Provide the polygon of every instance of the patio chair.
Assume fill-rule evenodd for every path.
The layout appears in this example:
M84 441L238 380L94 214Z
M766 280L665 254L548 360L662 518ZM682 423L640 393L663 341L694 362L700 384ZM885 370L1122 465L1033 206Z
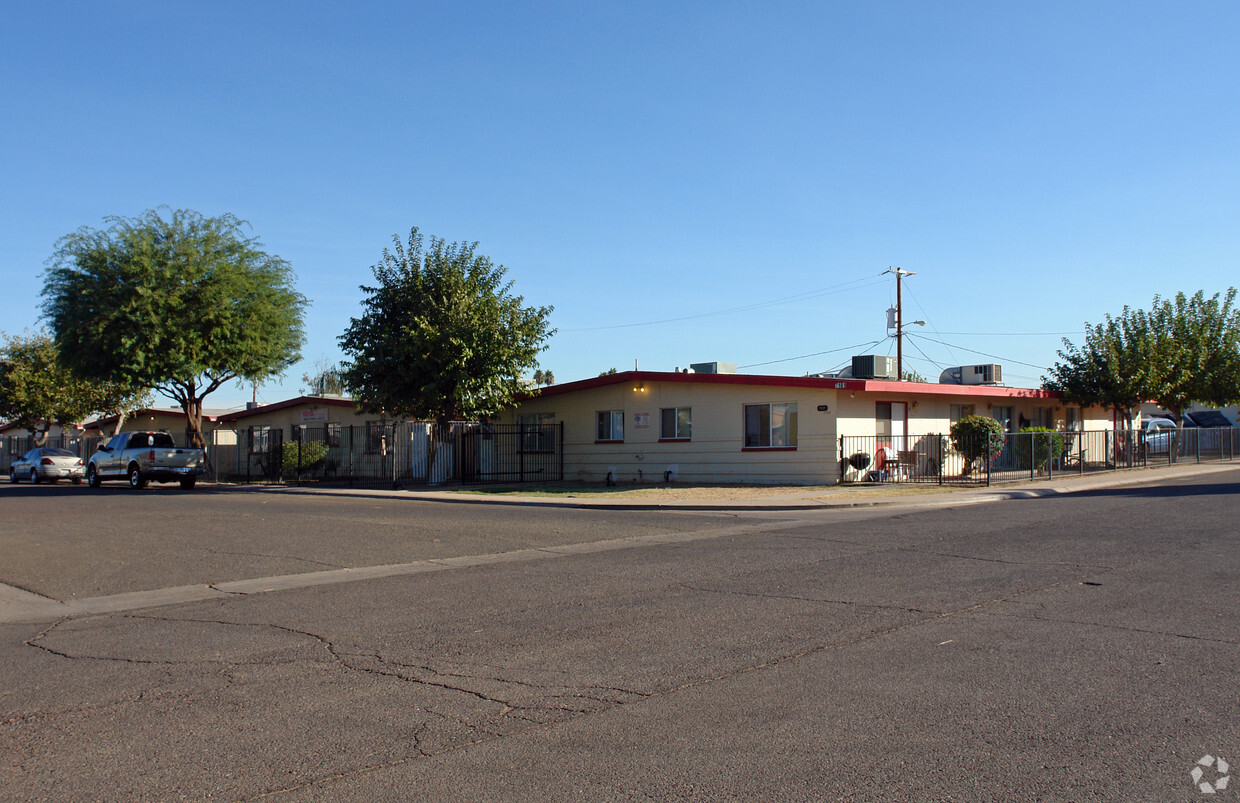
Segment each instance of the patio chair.
M897 458L895 470L903 474L906 479L911 479L917 476L918 460L918 453L914 450L902 450L897 452Z

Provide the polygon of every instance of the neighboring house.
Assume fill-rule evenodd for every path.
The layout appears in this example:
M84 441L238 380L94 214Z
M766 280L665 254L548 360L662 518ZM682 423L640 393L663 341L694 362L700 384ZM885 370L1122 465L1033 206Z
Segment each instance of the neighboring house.
M250 406L243 410L226 413L220 416L214 442L221 446L234 444L246 451L256 454L267 450L275 442L272 437L278 437L283 441L304 440L321 441L334 448L365 452L382 451L382 439L393 421L379 416L359 412L351 399L332 396L303 396L271 404Z
M0 423L0 471L6 472L13 461L19 458L35 445L34 432L16 423ZM48 428L48 435L45 445L59 447L64 446L66 439L72 441L79 436L78 431L72 426L55 423Z
M1069 430L1112 430L1116 424L1107 410L1064 406L1056 392L998 386L902 382L886 379L769 376L716 373L631 371L552 386L519 401L519 406L498 420L526 425L564 422L564 479L572 480L661 481L668 477L686 481L831 484L841 480L840 436L867 436L879 442L948 432L952 422L970 414L994 417L1011 433L1030 425Z
M182 410L174 408L144 408L126 415L120 431L125 432L150 430L155 431L165 431L173 435L175 442L179 445L185 445L186 415ZM101 438L106 441L114 435L118 418L114 415L88 422L82 425L84 437ZM205 442L211 443L213 431L218 427L218 415L204 413L201 422Z

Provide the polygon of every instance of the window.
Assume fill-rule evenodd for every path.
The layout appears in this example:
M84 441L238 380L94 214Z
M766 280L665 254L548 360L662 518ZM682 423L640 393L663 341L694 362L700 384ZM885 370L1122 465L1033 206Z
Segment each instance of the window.
M1005 432L1014 432L1013 406L999 406L995 405L992 411L992 417L1000 423Z
M249 451L252 453L265 453L270 451L271 441L271 428L268 426L249 427Z
M324 441L328 447L339 447L341 444L341 427L340 423L327 423L324 428Z
M666 440L687 440L691 438L691 408L684 407L680 408L661 408L661 421L660 438Z
M744 448L795 448L797 444L797 403L748 404L744 406L745 435Z
M1054 410L1050 407L1036 407L1033 409L1032 422L1032 426L1039 427L1043 427L1053 429L1055 424L1054 419Z
M953 423L966 417L975 415L975 406L972 404L952 404L950 407L950 421Z
M520 432L520 447L523 452L554 452L555 434L552 424L555 413L532 413L518 415L518 421Z
M366 453L386 455L388 442L386 431L387 427L386 422L376 421L367 421L365 424L366 434L365 449Z
M624 438L624 412L619 410L611 411L597 411L596 416L596 442L622 442Z

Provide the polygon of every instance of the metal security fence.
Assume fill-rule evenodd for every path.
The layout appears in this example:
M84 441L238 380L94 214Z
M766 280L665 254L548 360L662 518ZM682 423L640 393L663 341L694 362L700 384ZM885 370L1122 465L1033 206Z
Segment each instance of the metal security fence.
M1043 432L1013 433L987 438L954 440L948 435L939 434L886 437L846 436L840 437L841 481L878 483L893 482L929 483L945 485L981 485L1105 471L1115 471L1162 464L1234 460L1240 452L1240 428L1188 428L1171 432L1111 431Z
M443 426L430 422L372 422L362 425L338 425L295 426L286 431L278 427L252 427L236 432L236 443L218 442L210 448L211 479L222 482L342 485L350 487L398 487L455 484L517 483L563 480L563 424L533 425L456 422Z

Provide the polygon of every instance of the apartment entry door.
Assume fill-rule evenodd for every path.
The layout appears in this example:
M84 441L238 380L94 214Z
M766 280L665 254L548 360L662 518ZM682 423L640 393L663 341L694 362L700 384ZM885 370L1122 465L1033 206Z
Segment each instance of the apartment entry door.
M887 446L898 451L908 448L905 440L906 432L907 404L903 402L877 402L876 407L876 434L879 447Z

